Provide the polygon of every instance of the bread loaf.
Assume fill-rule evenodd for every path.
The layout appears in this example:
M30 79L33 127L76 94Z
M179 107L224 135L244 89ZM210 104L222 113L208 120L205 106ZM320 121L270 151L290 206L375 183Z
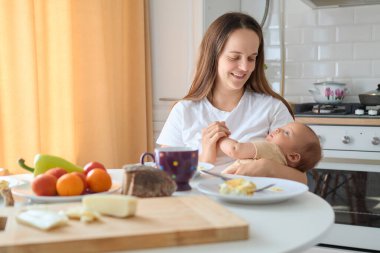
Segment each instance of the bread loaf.
M154 167L138 164L133 165L126 165L123 167L124 171L124 175L122 187L122 194L145 198L150 197L159 197L170 196L176 191L177 187L175 181L171 179L167 173L161 170Z

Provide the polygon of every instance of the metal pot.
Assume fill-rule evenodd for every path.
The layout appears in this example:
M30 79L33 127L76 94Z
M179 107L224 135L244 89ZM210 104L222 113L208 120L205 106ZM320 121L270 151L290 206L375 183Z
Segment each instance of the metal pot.
M378 88L375 90L370 91L362 94L359 94L359 99L361 104L366 105L380 105L380 84L377 84Z
M313 96L314 100L318 103L331 104L336 104L341 103L344 97L348 94L348 90L349 89L345 88L346 83L329 82L321 82L319 83L314 83L314 89L309 91Z

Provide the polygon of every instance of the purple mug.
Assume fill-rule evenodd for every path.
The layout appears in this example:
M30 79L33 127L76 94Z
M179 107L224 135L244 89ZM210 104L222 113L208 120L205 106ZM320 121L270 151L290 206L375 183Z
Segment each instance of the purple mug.
M176 182L177 186L177 191L184 191L191 190L191 187L189 183L190 180L193 176L197 169L198 161L198 150L187 147L161 147L155 149L155 154L147 152L143 153L140 159L140 163L144 165L144 160L146 156L150 156L154 161L158 168L164 171Z

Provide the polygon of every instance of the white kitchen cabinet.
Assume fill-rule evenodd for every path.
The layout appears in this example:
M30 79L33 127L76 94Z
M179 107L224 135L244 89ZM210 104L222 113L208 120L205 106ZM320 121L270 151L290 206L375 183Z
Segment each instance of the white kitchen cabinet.
M153 99L154 140L156 140L165 120L167 118L172 102L167 100L179 98L184 96L189 87L192 74L195 56L195 46L201 38L202 32L202 0L184 0L180 1L174 0L150 0L150 21L151 43L152 71Z

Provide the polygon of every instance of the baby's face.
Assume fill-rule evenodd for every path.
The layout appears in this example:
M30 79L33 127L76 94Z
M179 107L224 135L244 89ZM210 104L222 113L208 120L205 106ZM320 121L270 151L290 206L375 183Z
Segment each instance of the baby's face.
M302 146L305 141L305 138L309 138L307 128L302 124L293 122L275 130L266 136L266 141L277 144L280 148L285 154L292 152L296 152Z

